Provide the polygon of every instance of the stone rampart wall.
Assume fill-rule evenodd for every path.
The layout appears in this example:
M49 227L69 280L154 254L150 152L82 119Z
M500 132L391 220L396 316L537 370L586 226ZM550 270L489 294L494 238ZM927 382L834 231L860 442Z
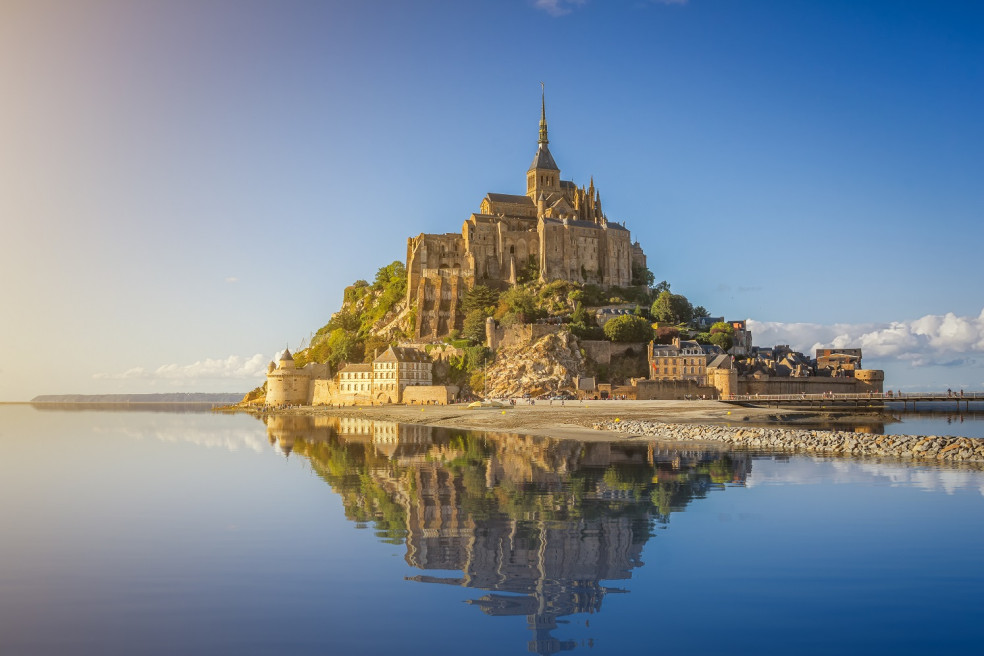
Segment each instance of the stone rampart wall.
M454 386L409 386L404 389L403 394L403 402L407 405L446 405L455 401L457 396L458 388Z
M881 393L880 381L870 381L846 377L808 377L804 378L794 377L773 377L762 379L757 379L749 377L738 377L735 393L739 395L756 395L820 394L829 392L836 394Z
M604 340L583 340L578 343L584 351L587 358L600 365L610 365L612 357L616 357L624 355L630 350L637 354L644 354L648 351L646 343L615 343Z
M694 380L639 380L636 384L636 400L682 400L688 397L693 398L704 396L713 399L718 398L718 390L712 386L700 385Z

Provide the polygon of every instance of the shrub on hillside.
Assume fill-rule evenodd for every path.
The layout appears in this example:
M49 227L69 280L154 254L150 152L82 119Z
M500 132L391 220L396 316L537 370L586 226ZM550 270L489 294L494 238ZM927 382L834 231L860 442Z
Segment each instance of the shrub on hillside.
M646 342L652 339L653 332L651 326L645 319L632 315L621 315L610 320L603 326L604 334L612 342Z

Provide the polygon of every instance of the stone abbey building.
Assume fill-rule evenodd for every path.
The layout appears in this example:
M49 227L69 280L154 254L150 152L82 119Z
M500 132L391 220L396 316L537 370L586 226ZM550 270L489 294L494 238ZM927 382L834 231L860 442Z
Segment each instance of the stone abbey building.
M602 210L601 197L592 180L586 188L560 178L560 170L549 150L545 106L542 99L538 147L526 177L526 193L522 195L488 193L481 202L479 212L473 214L464 222L460 233L424 234L409 238L407 247L408 305L417 307L415 338L423 339L440 337L462 326L463 317L459 304L466 291L478 283L500 288L515 284L525 272L544 282L559 279L609 286L631 285L633 264L646 266L645 256L638 242L633 244L625 225L609 220Z

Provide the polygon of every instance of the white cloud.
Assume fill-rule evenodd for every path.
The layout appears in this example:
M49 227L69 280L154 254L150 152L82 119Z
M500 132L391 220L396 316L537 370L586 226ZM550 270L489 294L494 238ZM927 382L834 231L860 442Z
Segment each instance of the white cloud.
M976 317L958 316L953 313L942 315L927 315L918 319L881 323L851 324L824 324L747 321L757 345L788 344L796 350L811 353L818 348L840 348L861 347L866 358L895 358L909 362L913 366L937 365L952 366L968 363L974 355L984 353L984 310Z
M588 0L534 0L532 5L536 8L544 11L553 16L560 16L568 14L576 7L583 6Z
M97 379L124 380L164 380L176 382L185 381L230 379L239 380L254 379L266 375L266 365L272 359L258 353L248 358L232 355L224 359L205 359L189 364L165 364L153 370L136 367L120 373L97 373L93 377Z
M123 429L115 425L112 430L115 434L121 432L131 438L139 440L154 439L169 443L188 443L211 449L224 449L234 452L245 450L262 453L270 449L269 442L264 432L258 430L248 431L239 426L232 428L220 428L210 425L206 427L201 424L200 416L196 414L183 415L175 413L164 426L136 426ZM96 428L102 432L107 431Z
M942 492L948 495L961 491L979 492L984 497L984 484L979 473L975 471L951 469L931 463L881 463L877 464L854 460L804 456L798 456L790 460L776 461L765 459L756 460L751 474L746 481L747 488L762 485L806 485L827 482L835 484L887 484L893 487L909 487L931 492Z

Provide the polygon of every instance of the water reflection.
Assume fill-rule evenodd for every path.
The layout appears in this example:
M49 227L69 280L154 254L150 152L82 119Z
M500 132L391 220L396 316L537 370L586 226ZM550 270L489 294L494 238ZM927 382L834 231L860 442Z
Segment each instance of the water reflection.
M429 573L408 577L414 581L476 588L490 593L469 602L491 616L525 616L532 637L527 649L542 655L573 649L577 643L552 636L566 615L599 612L605 595L624 591L602 583L630 579L633 569L642 565L641 553L655 528L663 527L692 501L728 484L743 485L751 469L750 455L700 449L670 449L653 444L585 443L509 434L478 433L358 419L326 417L271 416L266 420L269 439L285 453L305 456L316 473L341 495L348 520L374 528L380 540L406 546L405 560L410 566Z

